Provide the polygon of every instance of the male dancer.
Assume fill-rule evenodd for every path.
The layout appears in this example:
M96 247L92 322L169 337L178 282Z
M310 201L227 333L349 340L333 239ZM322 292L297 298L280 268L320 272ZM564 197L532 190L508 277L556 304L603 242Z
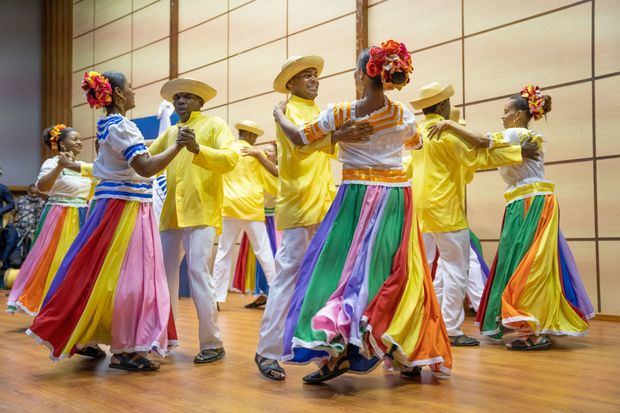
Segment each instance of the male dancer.
M198 314L200 351L193 360L196 364L210 363L221 359L225 353L216 319L217 313L214 288L210 279L209 268L214 240L222 225L221 211L223 200L222 174L231 171L238 161L238 155L232 148L234 138L227 124L220 118L203 115L200 110L204 103L213 98L217 92L205 83L193 79L179 78L165 83L161 90L161 97L172 102L180 119L179 123L166 129L149 148L150 154L157 154L174 144L178 136L188 138L192 141L187 147L188 151L183 151L166 167L167 185L167 195L161 212L160 223L162 246L165 253L164 261L174 316L178 318L179 268L184 252L187 258L188 276L193 300Z
M272 283L259 333L259 340L255 361L262 376L274 380L285 380L285 370L278 363L283 351L284 324L298 277L298 273L306 250L316 229L327 212L335 195L335 191L330 164L330 154L334 154L334 145L340 140L358 140L370 133L369 123L347 123L339 131L303 148L294 145L284 134L278 125L276 133L278 152L278 167L280 184L277 198L276 213L276 228L282 231L282 241L275 258L276 276ZM286 105L285 115L298 126L313 120L321 111L314 101L318 94L319 76L325 63L320 56L293 56L286 61L274 81L274 91L292 95Z

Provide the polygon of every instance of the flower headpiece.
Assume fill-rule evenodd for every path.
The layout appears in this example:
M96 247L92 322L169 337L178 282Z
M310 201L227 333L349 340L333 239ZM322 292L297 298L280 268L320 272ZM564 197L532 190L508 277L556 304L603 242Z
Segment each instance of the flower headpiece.
M63 124L57 124L49 131L50 138L49 142L52 150L53 152L57 152L58 150L58 143L60 136L61 133L67 126Z
M86 92L85 95L88 102L91 108L101 108L107 106L112 103L112 88L110 82L102 75L95 71L91 71L89 72L85 72L82 84L82 89Z
M390 39L386 42L382 42L380 47L372 46L369 51L370 58L366 66L366 73L371 77L381 76L382 83L385 90L391 90L395 88L399 90L409 82L409 75L413 70L412 60L405 44ZM399 84L392 83L392 75L397 72L403 73L406 78L406 82Z
M526 85L520 92L520 96L526 98L528 103L529 111L535 121L540 119L546 114L543 107L544 103L544 99L539 87L531 85Z

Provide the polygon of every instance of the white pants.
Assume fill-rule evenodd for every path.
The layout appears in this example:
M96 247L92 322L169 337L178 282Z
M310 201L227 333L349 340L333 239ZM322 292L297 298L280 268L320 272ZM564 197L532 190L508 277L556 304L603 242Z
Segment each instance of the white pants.
M265 274L268 284L271 285L276 274L274 259L270 244L266 226L264 222L228 218L224 218L223 221L222 233L219 240L219 244L214 265L213 275L217 302L225 302L230 281L232 264L234 260L233 253L234 246L240 234L244 231L247 233L252 249Z
M160 233L164 255L164 261L174 318L178 321L179 281L179 271L184 252L186 256L188 275L191 295L195 305L199 322L199 332L200 350L222 348L221 334L216 322L217 312L213 282L209 272L209 268L216 229L212 227L201 226L167 230ZM183 252L180 246L183 245Z
M296 284L299 276L299 272L305 253L316 230L317 226L300 227L284 230L282 234L282 239L275 258L276 275L271 285L264 313L259 332L259 340L257 352L260 356L276 360L281 358L283 351L283 339L285 323Z
M469 229L450 232L428 233L423 234L429 267L431 267L435 257L436 248L440 252L434 282L434 287L449 337L463 334L461 327L465 317L463 303L468 286L470 253L470 242Z
M477 255L473 248L470 246L469 274L467 288L467 296L471 305L475 312L477 312L480 304L481 299L485 286L485 276Z

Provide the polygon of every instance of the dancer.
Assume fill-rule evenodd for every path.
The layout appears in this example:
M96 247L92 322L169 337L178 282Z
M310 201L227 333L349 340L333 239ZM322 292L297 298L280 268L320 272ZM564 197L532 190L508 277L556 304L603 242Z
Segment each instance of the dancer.
M464 208L465 202L465 185L471 181L476 170L520 163L522 159L522 151L526 156L535 157L537 149L536 145L530 142L523 142L523 148L519 145L506 145L493 149L476 147L466 143L450 132L445 131L435 139L425 139L424 149L413 156L414 185L416 200L416 211L427 249L427 253L432 254L436 243L440 255L434 282L435 289L452 346L479 346L479 341L464 334L461 328L465 316L463 304L468 286L473 280L468 277L470 257L470 244L468 224ZM429 137L429 129L435 124L450 117L450 98L454 92L452 85L447 86L434 82L423 87L417 99L411 103L414 108L424 112L425 118L419 126L424 139ZM426 258L432 263L432 255Z
M160 222L161 239L165 255L165 266L173 312L178 317L179 283L180 266L184 253L187 260L188 278L199 321L199 352L194 358L194 363L203 364L218 361L225 356L220 330L217 324L217 312L214 288L209 271L214 240L222 225L221 211L223 199L222 175L232 170L238 162L238 154L232 149L233 135L226 123L221 118L206 116L200 112L201 107L216 95L216 91L205 83L190 78L177 78L169 81L163 85L160 93L163 98L173 103L176 112L180 118L179 123L166 129L148 149L153 156L175 147L179 134L189 140L187 147L188 151L184 151L166 167L166 181L167 193L161 213Z
M79 169L83 163L77 163L72 160L81 153L83 147L80 134L73 128L59 124L44 131L43 140L54 155L43 163L36 184L37 188L40 192L49 195L41 216L32 248L23 263L8 299L7 312L14 313L19 310L34 317L38 312L43 300L60 265L85 220L88 199L92 181L73 169L75 164Z
M399 103L387 98L385 90L400 89L408 83L412 67L411 58L404 44L390 40L379 46L364 50L359 57L354 81L363 98L359 100L331 105L320 113L318 119L299 129L285 117L280 106L275 109L275 117L285 134L296 144L306 144L321 139L348 120L369 122L372 130L367 142L340 143L338 159L343 163L342 185L328 213L311 242L300 269L300 274L286 322L284 359L294 363L320 362L319 370L304 377L305 383L317 383L332 379L348 371L359 373L369 372L382 360L390 367L408 376L420 375L420 366L428 365L440 377L448 377L451 366L451 352L447 334L433 289L430 274L423 257L424 248L414 213L410 183L402 167L402 147L419 149L422 145L413 114Z
M269 285L264 271L252 250L248 236L245 232L241 241L232 285L232 289L245 294L249 292L254 293L256 297L254 301L245 305L245 308L253 309L263 307L266 303L269 289ZM264 196L265 200L264 204L265 222L269 243L270 249L274 258L281 239L281 233L275 229L275 210L276 196L265 192ZM266 156L275 166L277 163L277 145L273 142L268 144L264 150Z
M489 272L489 268L484 258L480 242L477 236L469 229L469 235L470 239L469 256L468 279L466 297L469 304L470 308L477 312L479 307L481 298ZM435 279L439 258L439 251L433 238L431 237L425 237L425 244L428 261L433 279ZM460 117L460 110L457 108L451 108L450 113L450 120L459 124L465 128L468 124L464 119Z
M94 164L93 175L100 181L95 190L94 202L86 222L62 263L47 294L41 310L27 333L48 346L53 360L69 357L75 353L98 357L106 355L97 346L84 353L79 350L92 343L110 344L112 354L110 368L134 371L153 371L159 369L159 364L138 353L152 350L163 357L171 346L176 345L176 336L164 271L163 254L152 206L152 176L162 170L192 140L180 130L176 144L158 155L150 156L144 143L144 139L136 125L124 116L134 107L134 92L125 76L117 72L87 72L82 83L89 105L94 108L105 108L105 114L97 122L98 154Z
M367 122L356 124L348 122L338 131L312 144L301 147L286 137L278 125L277 130L279 186L276 209L276 228L282 232L282 242L276 254L276 276L272 283L259 333L259 340L255 361L261 374L265 377L274 380L284 380L286 375L284 369L277 363L283 352L283 339L285 319L294 290L303 256L318 225L323 219L334 197L335 188L331 171L330 157L334 152L336 143L341 141L356 140L367 135L371 129ZM274 90L284 94L290 93L291 97L286 105L285 116L297 126L301 126L315 119L320 110L314 101L318 93L319 79L324 63L320 56L293 56L286 61L274 81Z
M538 120L551 111L551 97L542 94L537 86L526 86L520 93L509 98L506 102L502 119L505 130L485 136L450 122L444 122L436 126L435 131L450 129L470 143L481 147L517 144L528 139L536 143L542 151L538 159L525 159L522 164L500 167L499 173L508 186L504 195L507 201L496 259L486 286L477 318L482 334L498 339L513 329L519 338L507 344L507 348L513 350L535 350L548 348L553 344L549 335L584 335L589 327L588 319L594 316L594 310L583 285L572 254L559 228L559 207L554 192L554 184L544 178L543 137L528 127L531 119Z
M242 232L247 234L254 253L265 273L267 283L271 283L275 276L275 264L265 223L264 204L264 192L276 195L278 170L275 164L269 160L262 150L255 147L256 139L264 133L253 121L246 120L234 125L239 132L239 139L233 144L233 148L240 156L239 161L233 170L223 175L224 189L224 200L222 212L222 233L219 239L213 272L216 294L216 302L225 303L230 282L233 248Z

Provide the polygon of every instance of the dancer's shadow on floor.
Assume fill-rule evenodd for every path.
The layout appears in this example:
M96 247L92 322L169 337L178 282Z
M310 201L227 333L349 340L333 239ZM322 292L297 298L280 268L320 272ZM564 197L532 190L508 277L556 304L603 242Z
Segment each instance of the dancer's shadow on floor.
M346 374L331 381L318 384L304 384L302 388L304 397L322 399L328 399L337 396L354 396L365 392L383 389L392 389L399 388L403 386L418 386L439 385L442 380L434 378L430 369L422 372L420 377L411 379L402 377L396 372L387 373L381 376L368 376L364 377L360 375L350 374Z

